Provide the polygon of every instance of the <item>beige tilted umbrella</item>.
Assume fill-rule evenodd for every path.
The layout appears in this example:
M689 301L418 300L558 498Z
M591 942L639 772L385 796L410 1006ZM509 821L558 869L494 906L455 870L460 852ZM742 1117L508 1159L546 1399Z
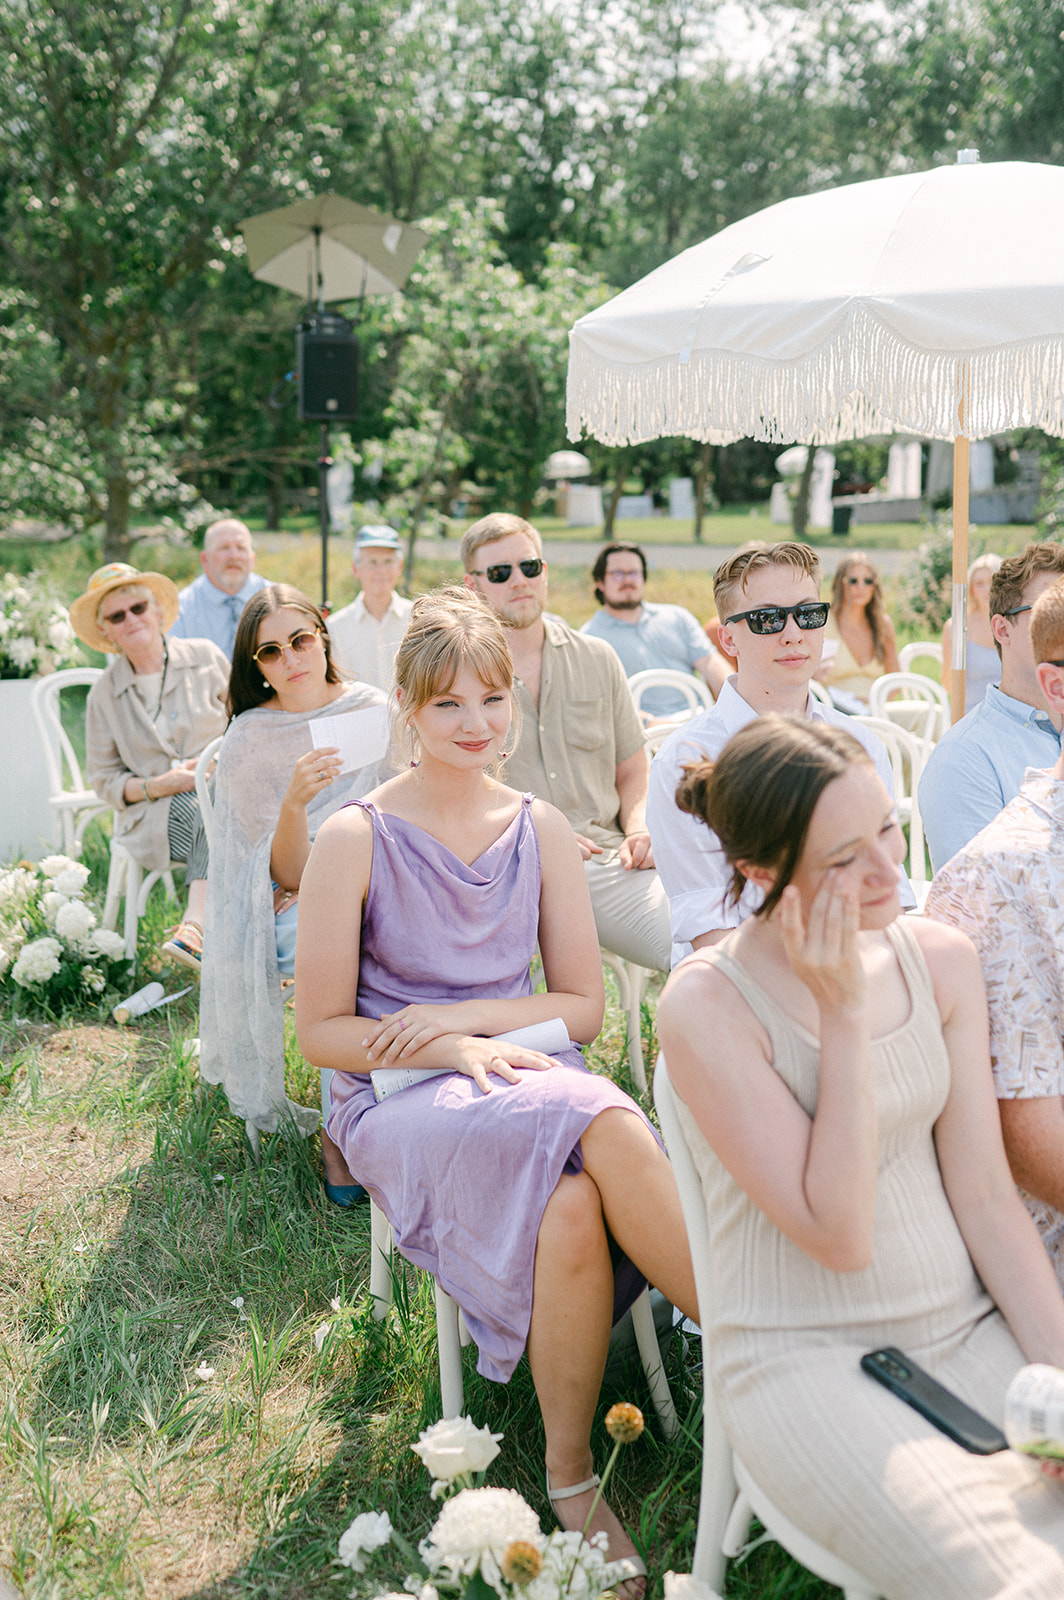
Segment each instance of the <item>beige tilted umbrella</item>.
M722 444L745 436L776 442L828 443L857 436L897 432L954 440L953 709L963 708L969 441L1027 425L1064 435L1064 168L1028 163L979 164L974 151L956 165L857 184L783 202L735 224L677 257L579 321L571 331L567 431L575 441L585 430L611 446L674 434Z
M331 193L298 202L242 221L240 225L246 244L249 267L255 277L320 304L400 291L427 236L421 229Z

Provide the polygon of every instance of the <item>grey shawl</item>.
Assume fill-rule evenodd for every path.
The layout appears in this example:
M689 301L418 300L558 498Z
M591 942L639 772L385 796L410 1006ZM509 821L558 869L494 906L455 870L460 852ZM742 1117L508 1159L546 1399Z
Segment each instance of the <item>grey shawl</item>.
M283 1009L278 971L270 867L272 841L281 806L296 761L313 747L307 722L384 703L386 697L377 689L360 683L349 686L340 698L312 713L287 713L262 707L246 711L230 725L220 749L215 785L200 1002L200 1072L206 1081L224 1085L233 1114L264 1131L271 1131L289 1114L305 1134L316 1130L320 1111L295 1104L285 1094ZM307 807L311 840L324 820L348 801L368 793L379 782L377 762L341 776ZM379 764L383 777L391 771L388 761Z

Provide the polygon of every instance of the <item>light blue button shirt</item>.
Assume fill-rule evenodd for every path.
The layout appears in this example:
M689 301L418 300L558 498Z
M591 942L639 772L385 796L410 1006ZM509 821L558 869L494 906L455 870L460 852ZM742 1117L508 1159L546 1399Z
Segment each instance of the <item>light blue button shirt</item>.
M694 615L681 606L644 602L639 618L634 622L615 617L605 609L597 613L580 629L582 633L605 639L620 657L626 676L630 678L643 670L661 667L687 674L693 670L696 662L712 652L711 642ZM642 709L653 716L660 717L686 712L689 704L681 692L664 687L647 691L641 699Z
M237 624L241 613L251 596L267 586L268 580L255 573L251 574L239 591L232 597L213 584L204 573L179 593L179 616L169 632L173 637L211 639L231 660Z
M928 761L918 787L918 801L933 870L937 871L980 832L1019 792L1027 767L1048 768L1056 762L1061 752L1061 735L1054 727L1047 711L1022 703L991 684L980 704L949 730L936 745Z

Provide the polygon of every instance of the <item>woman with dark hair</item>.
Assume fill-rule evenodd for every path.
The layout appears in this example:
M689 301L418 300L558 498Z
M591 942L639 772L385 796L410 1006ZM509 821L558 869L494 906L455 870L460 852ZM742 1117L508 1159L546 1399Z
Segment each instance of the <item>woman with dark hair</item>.
M892 804L863 748L841 729L797 717L764 716L734 735L717 761L689 768L676 802L715 830L735 873L734 894L749 880L766 895L760 909L717 946L694 953L673 972L659 1006L658 1029L703 1187L712 1247L715 1296L703 1329L724 1426L753 1478L792 1522L857 1568L886 1600L1050 1600L1064 1593L1064 1498L1031 1461L1013 1453L971 1456L860 1370L863 1353L896 1345L970 1405L1001 1423L1006 1387L1025 1360L1064 1365L1064 1306L1047 1255L1014 1186L1004 1153L990 1068L985 996L975 950L954 928L899 915L897 866L904 848Z
M885 608L878 573L864 552L853 552L841 561L835 571L829 619L825 639L824 664L815 676L833 693L838 691L859 701L867 708L871 683L886 673L900 670L893 623Z
M233 1113L261 1130L273 1130L282 1114L290 1114L306 1134L318 1129L319 1112L293 1104L285 1095L281 978L293 973L300 882L315 833L325 818L379 781L378 758L344 772L337 747L315 748L309 723L385 705L384 693L367 685L345 683L333 663L327 626L318 608L298 590L286 585L270 585L248 600L237 626L229 688L230 724L218 756L207 902L208 955L203 968L200 1021L200 1067L205 1080L224 1084ZM327 1194L344 1206L362 1197L334 1146L322 1135Z
M573 830L555 807L506 787L494 776L513 722L513 667L503 627L480 597L464 588L419 598L396 658L397 734L414 764L322 826L304 877L296 1003L300 1043L308 1059L336 1071L329 1130L392 1224L400 1252L432 1273L462 1307L485 1375L506 1383L526 1346L544 1422L549 1495L564 1526L579 1530L587 1519L608 1537L611 1558L629 1559L625 1600L637 1600L643 1582L631 1542L605 1501L596 1501L590 1439L612 1321L638 1296L645 1273L679 1306L691 1306L694 1286L675 1184L664 1152L638 1107L607 1078L587 1071L579 1047L597 1037L603 1013L602 972L589 895ZM550 1056L513 1040L513 1031L559 1020L565 1046ZM420 1080L376 1102L370 1071L398 1063ZM534 993L528 965L538 943L545 989Z

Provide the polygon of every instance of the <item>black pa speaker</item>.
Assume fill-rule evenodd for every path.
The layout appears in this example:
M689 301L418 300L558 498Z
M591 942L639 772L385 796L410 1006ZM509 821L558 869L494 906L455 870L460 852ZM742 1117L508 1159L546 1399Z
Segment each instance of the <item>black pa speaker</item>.
M300 420L328 422L354 419L357 414L358 392L358 344L352 325L342 315L318 312L308 318L296 328L298 391L298 412Z

